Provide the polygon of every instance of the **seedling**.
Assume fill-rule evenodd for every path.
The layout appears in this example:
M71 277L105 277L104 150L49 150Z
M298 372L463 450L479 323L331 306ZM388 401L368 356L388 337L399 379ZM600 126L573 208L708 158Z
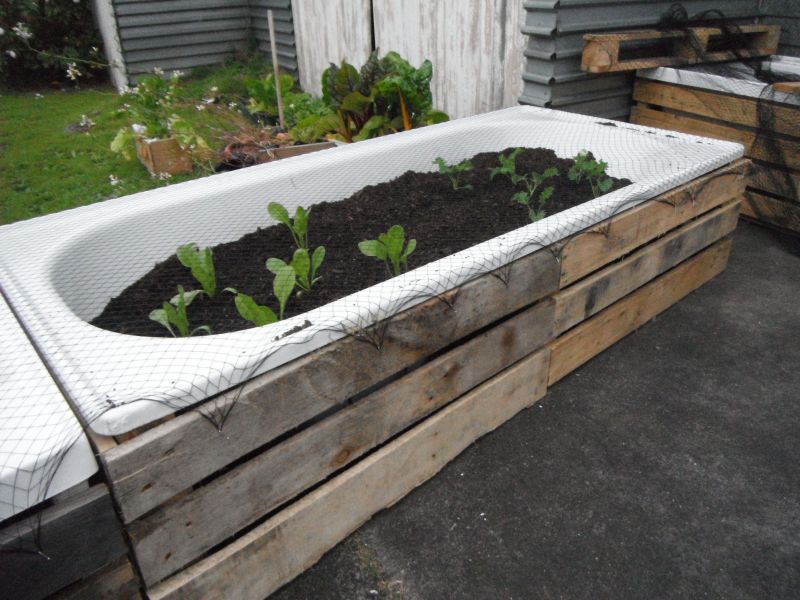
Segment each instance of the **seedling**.
M367 240L359 242L358 246L361 252L367 256L377 258L383 261L391 276L397 276L406 271L408 267L408 257L416 247L416 239L410 239L406 245L404 228L399 225L394 225L385 233L380 234L377 240Z
M459 178L461 174L473 170L473 165L471 161L465 160L457 164L451 165L447 165L443 158L437 157L433 162L438 165L439 172L449 178L453 190L464 189L472 189L472 185L468 184L464 185L459 185Z
M524 176L515 174L512 178L512 182L516 185L520 183L524 184L525 190L514 194L513 199L517 202L526 206L528 210L529 217L533 223L547 216L544 209L547 202L551 197L554 191L554 186L545 187L536 198L536 190L547 180L558 175L558 170L554 167L550 167L541 174L533 171Z
M225 288L225 291L229 292L235 295L235 305L241 317L250 322L257 327L273 323L278 321L278 317L273 310L267 306L258 304L251 296L239 292L233 288Z
M267 268L276 275L273 281L273 291L279 302L279 314L278 318L282 321L284 314L286 305L295 287L297 280L296 274L294 268L282 261L278 264L275 259L269 259L266 264Z
M193 242L179 247L176 253L179 260L183 266L190 269L193 277L199 282L202 287L204 292L210 297L214 297L216 292L216 278L211 247L200 250Z
M498 175L502 175L508 177L515 185L514 177L517 176L516 169L516 160L519 154L523 152L524 148L516 148L507 156L500 154L497 156L500 163L500 167L495 167L490 173L490 179L493 180Z
M197 296L204 293L202 290L195 290L185 291L182 286L178 286L178 294L172 298L169 302L164 302L162 308L154 310L148 315L150 319L159 323L169 330L173 337L177 337L173 328L177 328L179 337L188 337L193 335L199 331L204 331L210 335L212 332L210 327L203 325L190 330L189 322L187 312L187 308Z
M613 185L613 181L606 173L607 163L603 161L596 161L591 153L587 151L583 151L574 157L575 164L570 169L568 173L569 180L579 183L585 179L590 184L593 195L595 198L609 191Z
M290 218L288 211L284 206L276 202L271 202L268 206L268 212L274 219L283 224L290 230L292 237L297 248L308 250L308 221L310 210L306 210L299 205L296 209L294 218Z
M296 278L295 283L298 288L305 292L309 292L315 283L322 279L316 275L325 258L325 248L321 246L315 249L310 258L307 249L297 249L294 253L292 260L288 265L283 260L276 258L269 258L266 264L267 269L277 275L281 268L288 266L294 270Z

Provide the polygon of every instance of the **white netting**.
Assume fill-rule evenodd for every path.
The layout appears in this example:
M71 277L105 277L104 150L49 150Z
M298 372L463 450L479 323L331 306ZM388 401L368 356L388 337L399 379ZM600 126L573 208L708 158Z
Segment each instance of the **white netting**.
M740 145L532 107L518 107L207 178L118 199L0 228L0 284L26 330L48 361L61 386L95 430L103 434L119 434L210 397L345 335L352 335L393 314L442 293L736 159L743 154ZM437 155L452 163L480 153L519 146L551 148L559 157L570 158L586 148L609 164L609 175L632 180L633 184L285 321L233 333L178 339L136 337L104 331L88 324L112 298L185 243L195 242L204 247L235 240L259 227L273 224L266 210L268 201L278 201L290 208L343 199L367 185L390 180L409 170L429 172ZM30 414L22 416L20 427L34 427L38 410L32 406ZM3 397L0 418L4 420L8 408ZM311 326L286 334L307 320Z

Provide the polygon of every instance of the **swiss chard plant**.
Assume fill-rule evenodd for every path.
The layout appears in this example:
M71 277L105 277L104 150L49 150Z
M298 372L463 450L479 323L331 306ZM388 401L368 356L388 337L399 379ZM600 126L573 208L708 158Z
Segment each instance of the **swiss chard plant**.
M404 228L399 225L394 225L385 233L380 234L377 240L366 240L359 242L358 247L363 254L383 261L390 275L397 276L407 271L408 267L408 258L416 247L416 240L412 238L406 244Z
M494 180L496 176L500 175L506 177L514 183L514 177L517 176L516 167L516 158L523 152L524 148L517 148L507 155L499 154L498 158L500 165L492 169L490 173L490 179Z
M272 272L276 275L273 281L273 292L279 303L279 319L283 319L286 305L296 285L296 275L293 267L285 264L281 266L272 265L277 268Z
M278 321L278 317L272 309L267 306L258 304L252 296L239 292L233 288L225 288L225 291L234 294L234 299L235 305L240 316L257 327L273 323Z
M325 247L319 246L314 251L310 256L308 250L304 248L298 248L294 253L292 260L288 265L285 261L277 258L269 258L266 264L268 270L277 275L283 267L288 266L294 270L295 274L295 284L298 289L304 292L309 292L315 283L322 279L316 275L323 262L325 257Z
M179 247L176 252L178 259L184 267L190 269L192 276L199 282L202 287L204 292L210 297L214 297L216 293L216 277L212 249L207 247L201 250L193 243L189 243Z
M589 183L592 193L595 198L609 191L613 185L613 181L606 173L607 163L603 161L597 161L591 153L587 151L583 151L574 157L575 164L570 169L568 173L569 179L578 183L585 181Z
M448 165L442 157L437 157L433 162L437 165L440 173L448 177L450 181L453 190L455 191L459 189L472 189L471 184L461 185L459 179L462 174L473 170L474 167L471 161L467 160L462 161L458 164Z
M188 306L195 300L197 296L205 293L201 290L195 290L185 291L182 286L178 286L178 294L169 301L162 304L162 308L151 311L149 318L165 327L174 337L189 337L200 331L210 334L212 333L211 328L205 325L190 329L189 321L187 311ZM177 329L178 335L176 336L175 329Z
M512 182L516 185L522 184L524 189L514 194L513 200L527 207L529 219L533 222L543 219L546 215L545 209L547 202L552 196L554 190L553 186L544 187L536 196L537 192L547 180L558 175L558 170L554 167L546 168L542 174L532 171L526 175L521 175L515 174L512 178Z
M308 252L308 221L310 210L306 210L300 206L296 208L294 217L291 218L287 209L279 203L271 201L268 205L268 212L273 219L283 224L290 230L294 243L298 249L304 249Z

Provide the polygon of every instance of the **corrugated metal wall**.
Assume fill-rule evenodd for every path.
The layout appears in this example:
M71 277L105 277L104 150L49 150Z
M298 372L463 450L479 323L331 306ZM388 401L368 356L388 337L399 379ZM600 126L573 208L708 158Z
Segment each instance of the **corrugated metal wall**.
M523 4L526 11L526 21L522 31L529 37L525 52L526 64L523 75L524 85L520 103L546 107L611 118L626 118L631 106L632 74L589 75L581 71L580 66L584 33L648 27L654 26L674 2L668 1L624 0L526 0ZM709 9L721 9L726 16L739 22L751 22L761 13L758 0L685 0L683 4L691 16Z
M764 10L767 17L763 20L767 23L780 25L782 29L781 42L779 49L780 54L791 56L800 57L800 0L766 0Z
M276 36L280 63L282 67L296 74L297 64L292 23L291 0L113 0L120 42L129 78L152 71L157 66L165 71L217 64L238 50L245 49L254 36L263 51L269 52L269 38L267 26L267 9L275 10Z

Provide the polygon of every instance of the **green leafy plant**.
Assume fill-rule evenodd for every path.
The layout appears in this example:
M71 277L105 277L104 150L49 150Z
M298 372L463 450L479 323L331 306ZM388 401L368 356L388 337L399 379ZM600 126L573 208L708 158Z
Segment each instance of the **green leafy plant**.
M416 247L416 239L405 240L405 232L402 226L394 225L385 233L380 234L377 240L364 240L357 245L364 255L377 258L383 261L391 275L397 276L404 272L408 269L408 258Z
M609 191L613 185L613 181L606 173L607 163L603 161L597 161L591 153L587 151L583 151L574 157L575 164L570 169L568 173L569 180L579 183L584 180L589 183L594 197L597 197Z
M295 285L301 290L308 293L316 282L317 283L321 278L317 277L317 273L324 260L326 252L324 246L318 246L311 256L306 248L298 248L294 253L292 260L288 265L283 260L276 258L270 258L267 262L267 269L277 275L283 267L289 266L295 271Z
M212 333L210 326L203 325L190 330L190 326L187 312L187 308L195 299L199 295L205 293L201 290L195 290L185 291L182 286L178 286L178 294L169 301L162 304L162 308L151 311L149 318L165 327L175 338L176 336L173 326L176 328L180 337L188 337L193 335L199 331L203 331L209 334Z
M246 80L248 94L250 98L248 107L251 112L262 112L271 115L278 115L276 83L274 73L269 73L265 78L250 78ZM296 86L296 80L289 74L280 74L280 81L281 91L284 101L288 95Z
M216 293L216 277L212 251L210 247L200 250L195 243L189 243L178 247L176 255L183 266L191 270L192 276L199 282L202 287L204 292L210 297L214 297Z
M471 161L465 160L457 164L451 165L447 165L443 158L438 157L433 161L438 167L440 173L448 177L454 191L460 189L472 189L471 184L461 185L459 183L459 178L462 173L472 171L474 167Z
M498 156L500 166L494 168L490 173L490 180L494 180L496 176L501 175L507 177L514 183L514 177L517 175L516 170L516 158L523 152L524 148L517 148L506 156L501 153Z
M295 216L291 218L287 209L281 204L277 202L270 202L268 205L268 212L272 218L286 226L290 231L295 244L298 249L303 249L308 250L308 221L311 210L305 210L302 206L298 206L295 211Z
M283 319L286 305L295 287L296 281L296 274L293 267L285 264L276 268L275 275L273 282L273 292L277 298L279 303L279 319Z
M546 180L558 175L558 171L555 167L551 167L544 170L542 174L532 171L526 175L513 174L512 181L515 185L523 184L525 190L514 193L513 200L526 206L528 210L529 218L533 222L543 219L546 215L545 208L547 201L551 198L554 191L554 186L547 186L536 196L537 190L544 184Z
M228 287L223 290L235 295L234 302L240 316L254 325L258 327L276 322L278 321L278 317L272 309L267 306L258 304L251 296L237 291L236 289Z

